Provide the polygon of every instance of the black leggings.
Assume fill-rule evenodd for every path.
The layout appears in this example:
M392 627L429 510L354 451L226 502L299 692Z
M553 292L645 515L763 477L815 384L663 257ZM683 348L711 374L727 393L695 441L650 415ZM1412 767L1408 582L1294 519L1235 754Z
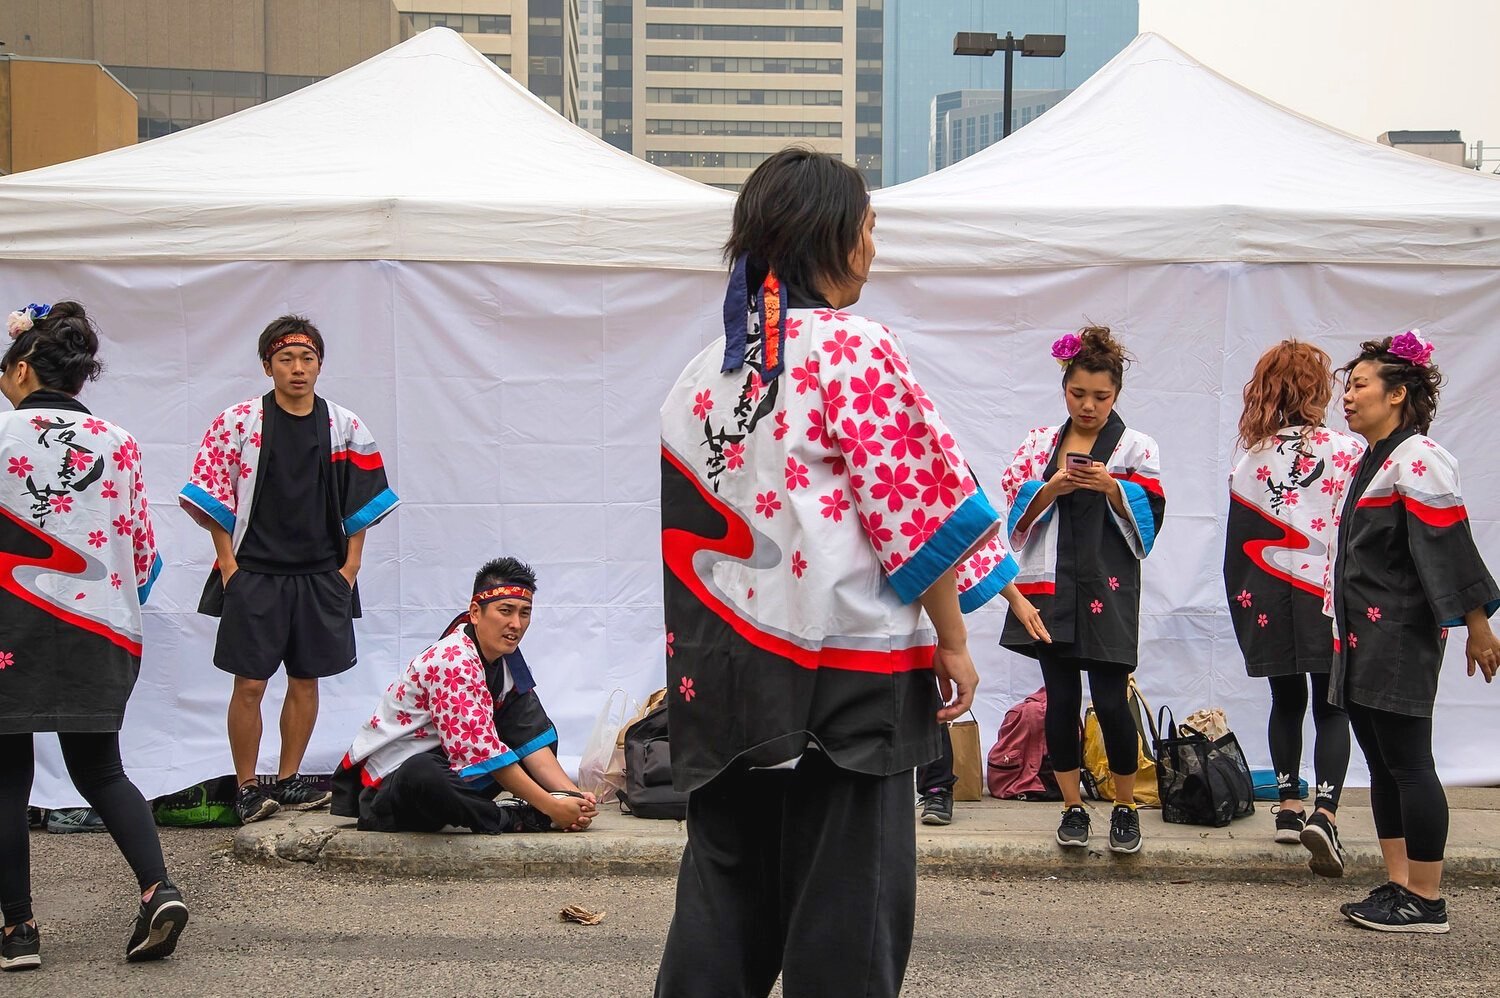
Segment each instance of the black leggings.
M77 790L100 816L136 876L142 891L168 878L150 806L123 772L117 732L58 733L66 769ZM0 902L6 927L32 919L27 811L34 771L33 734L0 734Z
M1054 771L1064 772L1080 769L1079 727L1082 704L1082 674L1087 671L1094 710L1099 722L1111 773L1123 776L1136 774L1138 766L1138 731L1128 703L1127 693L1130 674L1125 666L1113 663L1098 663L1081 659L1055 657L1044 654L1040 661L1047 697L1044 725L1048 750Z
M1313 761L1316 782L1314 807L1336 812L1350 757L1349 719L1345 710L1328 703L1329 678L1327 674L1298 674L1270 677L1271 707L1268 724L1268 740L1281 801L1300 799L1299 788L1303 726L1311 686L1315 737Z
M1405 839L1407 859L1417 862L1438 862L1443 860L1449 822L1446 796L1437 775L1432 752L1432 718L1403 715L1350 703L1348 710L1351 726L1366 758L1371 776L1370 800L1378 839Z

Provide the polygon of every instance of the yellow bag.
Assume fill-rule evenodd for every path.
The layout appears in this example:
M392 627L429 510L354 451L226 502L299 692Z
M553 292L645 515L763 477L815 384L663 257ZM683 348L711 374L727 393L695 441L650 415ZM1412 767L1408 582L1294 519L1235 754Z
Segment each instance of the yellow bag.
M1141 695L1135 680L1131 678L1128 685L1127 702L1133 712L1138 733L1138 759L1134 798L1138 807L1160 807L1155 764L1152 754L1154 742L1157 740L1152 712ZM1109 766L1101 728L1092 705L1085 711L1083 745L1083 777L1086 783L1091 783L1094 794L1101 800L1111 801L1115 799L1114 781Z

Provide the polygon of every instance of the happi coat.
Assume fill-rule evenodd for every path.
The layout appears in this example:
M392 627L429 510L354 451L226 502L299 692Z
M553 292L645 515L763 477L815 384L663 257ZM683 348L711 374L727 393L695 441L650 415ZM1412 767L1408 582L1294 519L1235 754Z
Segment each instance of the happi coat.
M122 428L93 414L69 395L43 390L26 397L15 411L0 415L0 734L49 731L107 732L120 730L126 705L137 677L142 650L142 607L160 570L137 442Z
M1010 544L1019 563L1018 588L1039 610L1057 655L1136 667L1142 562L1151 551L1162 526L1165 506L1158 445L1152 437L1128 427L1117 412L1111 412L1090 453L1119 482L1126 502L1126 514L1117 513L1103 494L1082 490L1061 496L1023 531L1018 525L1043 485L1056 471L1064 456L1057 452L1070 424L1029 431L1002 478L1002 488L1010 507L1007 523ZM1008 615L1002 634L1002 645L1035 658L1038 645L1013 613Z
M1323 612L1339 507L1364 446L1358 439L1327 427L1288 426L1242 455L1231 472L1223 573L1229 612L1249 676L1262 677L1328 672L1332 664L1330 628Z
M745 301L726 300L726 335L690 361L662 405L662 529L669 720L675 786L687 792L702 786L737 759L751 766L777 766L815 749L846 770L885 776L923 764L939 755L933 631L916 601L938 577L956 566L963 610L980 607L1011 580L1016 568L998 535L1000 517L971 474L957 443L914 375L898 336L875 320L825 307L801 307L797 293L770 277L745 324Z
M386 690L374 713L361 726L339 769L358 771L362 786L375 787L409 758L440 745L453 772L475 788L489 785L495 772L538 750L557 744L557 732L550 726L523 745L508 745L496 730L496 702L489 685L485 665L470 628L461 627L451 631L412 659ZM504 659L508 680L502 692L505 698L526 696L534 691L534 682L519 650Z
M179 504L205 529L215 523L231 535L234 550L238 551L257 507L259 456L271 445L266 434L265 407L275 405L273 391L261 397L242 402L220 413L210 426L197 453L189 481L179 492ZM347 556L347 538L381 521L399 505L399 499L389 487L381 453L370 431L355 413L318 396L313 406L316 417L327 419L330 429L325 456L329 473L330 521L341 525L340 560ZM216 564L208 575L198 612L218 616L223 607L223 580ZM361 616L357 582L353 594L353 616Z
M1375 444L1363 458L1345 498L1338 528L1333 576L1327 607L1334 619L1334 651L1328 699L1337 705L1349 703L1411 716L1431 717L1448 628L1462 625L1464 614L1481 606L1491 616L1500 605L1500 593L1474 542L1461 492L1456 458L1430 438L1409 428L1398 431Z

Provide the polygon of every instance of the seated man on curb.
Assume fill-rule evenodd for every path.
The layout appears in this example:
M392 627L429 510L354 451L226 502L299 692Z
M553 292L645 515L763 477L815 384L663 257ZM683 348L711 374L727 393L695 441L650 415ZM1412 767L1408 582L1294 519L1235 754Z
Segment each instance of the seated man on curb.
M555 751L557 735L535 692L535 685L518 646L530 623L536 580L531 567L509 557L491 560L475 576L472 601L441 638L411 661L388 687L374 715L364 723L334 777L333 815L357 818L360 830L437 832L446 826L462 826L483 834L556 829L583 831L597 813L594 796L580 792L558 763ZM495 802L500 790L510 791L518 800Z

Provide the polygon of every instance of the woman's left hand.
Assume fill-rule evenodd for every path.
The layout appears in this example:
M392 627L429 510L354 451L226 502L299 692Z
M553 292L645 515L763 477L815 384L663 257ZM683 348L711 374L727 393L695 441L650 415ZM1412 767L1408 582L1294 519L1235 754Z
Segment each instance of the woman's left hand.
M1040 613L1034 605L1023 596L1019 596L1009 604L1011 611L1033 639L1047 643L1051 643L1050 635L1045 627Z
M1079 488L1102 493L1109 494L1118 488L1118 483L1109 473L1106 465L1100 462L1094 462L1084 469L1069 469L1069 475Z
M1487 683L1492 682L1500 666L1500 642L1486 620L1481 628L1469 627L1465 650L1468 675L1473 676L1477 665Z

